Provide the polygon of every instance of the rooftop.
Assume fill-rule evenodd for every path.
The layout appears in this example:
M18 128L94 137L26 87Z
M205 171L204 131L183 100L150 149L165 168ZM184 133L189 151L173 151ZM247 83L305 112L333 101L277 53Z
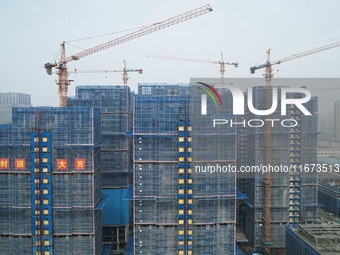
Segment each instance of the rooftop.
M302 238L311 246L320 253L324 255L336 255L340 254L340 224L303 224L298 228L292 229L296 234Z
M321 162L329 164L340 164L340 160L339 158L327 157L319 157L317 158L318 162Z

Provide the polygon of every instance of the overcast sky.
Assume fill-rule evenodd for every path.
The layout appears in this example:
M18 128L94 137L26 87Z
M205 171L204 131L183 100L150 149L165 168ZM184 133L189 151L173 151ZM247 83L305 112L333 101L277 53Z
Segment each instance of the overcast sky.
M248 67L263 63L266 59L266 49L272 48L272 60L278 59L313 48L321 46L331 39L340 39L339 27L340 23L340 0L289 0L283 1L261 0L218 1L184 0L163 1L155 0L139 1L92 0L26 1L13 0L0 2L1 47L0 52L1 92L21 92L31 94L33 105L58 105L58 95L55 83L56 75L48 76L43 67L45 63L53 60L61 42L115 32L146 25L166 19L209 3L214 11L185 22L109 49L70 63L69 70L80 69L123 69L123 59L127 60L128 68L142 68L145 74L129 73L129 84L135 91L138 83L188 83L191 77L219 77L219 66L214 64L147 58L148 54L153 54L205 59L219 61L220 52L224 52L225 60L239 62L239 68L227 67L226 77L261 77L264 71L260 70L254 75L250 75ZM274 67L275 77L340 77L340 47L278 65ZM122 84L121 72L109 74L83 74L71 75L70 79L75 80L69 89L69 96L74 95L76 85L91 85ZM123 32L117 34L84 41L69 42L79 48L66 45L67 56L76 53L83 48L91 47L123 35ZM328 93L336 93L333 89Z

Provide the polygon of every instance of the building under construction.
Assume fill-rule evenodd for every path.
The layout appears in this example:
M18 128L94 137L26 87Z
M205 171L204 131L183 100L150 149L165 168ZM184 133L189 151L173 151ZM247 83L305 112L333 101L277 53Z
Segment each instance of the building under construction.
M340 180L338 179L324 179L320 181L319 180L318 193L318 202L323 205L331 212L339 216L340 216Z
M133 137L134 191L133 197L134 205L133 219L134 223L134 254L235 254L235 219L236 177L235 173L208 173L206 169L231 166L236 166L236 128L219 128L213 129L212 118L230 113L231 95L226 91L219 91L226 105L219 113L213 103L209 101L207 105L209 112L208 116L201 116L201 97L204 93L198 86L155 84L140 84L138 94L134 99Z
M69 254L80 254L99 255L102 251L102 223L100 184L100 147L101 143L100 130L100 114L99 109L91 108L75 108L27 107L27 108L13 108L13 120L11 124L0 126L0 173L1 177L0 194L0 245L2 254L32 254L36 255Z
M15 107L30 107L31 105L31 96L27 94L19 93L0 93L0 124L10 124L12 121L12 108Z
M102 141L101 152L101 191L103 196L107 198L103 211L103 243L112 245L111 250L116 252L123 251L127 243L130 219L130 207L128 198L126 196L129 185L132 186L132 139L127 134L132 132L132 94L129 87L125 86L78 86L76 89L76 94L74 98L68 98L68 107L98 107L101 111L101 137Z
M294 255L298 254L309 255L335 255L340 254L340 247L339 242L340 228L339 224L302 224L295 227L286 226L286 255Z
M317 218L317 183L316 172L300 172L301 165L309 165L317 161L316 143L317 139L317 101L314 97L304 106L311 112L312 116L306 116L295 106L287 106L287 115L281 115L280 98L282 88L278 87L278 109L269 116L260 116L248 113L247 121L254 119L261 120L265 123L265 118L276 119L275 125L271 129L271 155L269 161L266 157L266 138L268 134L265 125L259 126L259 120L251 123L257 127L247 127L247 166L268 166L268 161L272 167L289 167L287 172L278 170L270 175L270 185L266 184L266 173L255 173L247 178L247 191L248 202L246 209L246 225L245 230L247 238L255 248L262 248L266 246L276 249L283 249L285 245L285 224L296 225L305 222L314 223ZM256 109L266 109L266 95L267 87L254 87L252 91L253 104ZM281 123L289 126L293 118L298 124L292 127L284 127ZM266 212L266 202L269 202L270 209ZM270 190L270 195L266 197L266 189ZM300 94L292 94L291 97L298 97ZM270 226L266 234L265 225ZM269 236L269 241L265 241L265 235Z

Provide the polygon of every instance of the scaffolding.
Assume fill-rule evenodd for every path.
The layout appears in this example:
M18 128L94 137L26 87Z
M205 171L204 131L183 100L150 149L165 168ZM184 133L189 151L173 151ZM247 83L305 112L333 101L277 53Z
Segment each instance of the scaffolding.
M223 101L223 105L215 105L213 100L207 100L207 115L202 115L201 110L202 98L205 94L200 85L196 85L190 84L190 112L189 116L192 128L193 186L193 254L234 254L236 249L235 244L236 218L236 171L219 171L217 169L236 168L237 162L237 140L239 131L237 127L228 125L221 125L213 127L213 119L227 119L236 123L237 117L232 112L232 96L229 90L220 88L215 88ZM211 167L215 167L216 172L204 172Z
M8 124L12 123L12 108L15 107L30 107L31 105L31 96L27 94L19 93L0 93L0 124Z
M236 165L236 129L230 129L226 132L223 128L212 132L212 118L222 116L225 112L215 112L207 119L200 115L200 106L201 90L187 85L177 84L173 85L161 84L139 84L139 95L134 97L133 141L134 179L134 232L135 254L143 253L152 254L233 254L235 250L235 204L236 192L235 173L229 174L211 174L195 172L195 166L205 166L213 164L223 164ZM224 91L220 91L226 102L231 102L231 95ZM208 107L215 108L210 103Z
M118 208L128 208L129 201L119 196L119 199L116 199L117 192L126 194L128 188L132 181L132 139L128 135L132 130L132 93L129 87L125 86L78 86L76 89L76 94L74 98L68 98L68 106L72 107L87 106L100 108L101 122L101 138L102 140L100 165L101 169L101 187L103 195L109 196L103 209L103 242L107 244L111 244L111 250L121 251L127 243L128 237L128 226L130 222L130 210L123 211ZM112 206L113 201L116 205Z
M301 254L316 255L326 254L333 255L339 254L340 250L339 242L340 228L338 224L303 224L293 228L287 226L285 230L286 232L286 254L289 255Z
M138 87L138 95L150 96L152 95L167 96L171 96L188 95L190 92L188 88L187 84L181 84L181 83L169 85L165 83L151 83L153 84L145 83L140 83Z
M306 164L316 163L317 118L317 103L316 98L312 98L305 106L312 114L311 116L302 115L296 107L288 106L286 117L279 114L280 108L270 115L270 119L276 119L280 121L287 119L294 119L299 124L294 127L287 128L279 124L275 125L271 129L271 166L286 166L290 167L290 171L271 174L270 197L270 235L271 239L268 244L275 249L281 249L285 247L284 230L285 224L299 224L302 222L315 222L317 218L316 214L317 204L316 197L317 183L316 172L304 173L300 170L300 166ZM264 230L265 186L265 175L261 173L249 175L247 179L247 195L249 202L246 207L246 236L254 247L261 248L266 244L263 240L264 234ZM261 127L247 127L247 161L249 166L256 166L265 165L265 144L264 144L266 133L265 126ZM265 100L266 96L266 87L253 87L253 100L255 109L267 109ZM265 116L259 116L247 113L247 121L251 119L259 119L265 122ZM281 93L280 87L277 87L278 93Z
M178 215L178 127L178 123L185 113L182 107L186 99L184 96L178 95L178 89L180 86L155 85L145 84L139 86L139 95L134 97L133 137L134 189L133 202L134 200L134 209L133 218L135 226L134 231L135 254L143 253L150 254L178 254L178 226L179 222Z
M4 186L8 190L0 195L0 222L9 222L0 226L0 236L1 242L6 242L6 254L79 254L101 254L101 230L101 211L97 207L101 199L100 188L100 118L99 109L89 108L78 108L66 109L46 107L33 107L21 108L13 108L13 121L6 131L1 126L1 133L0 157L4 165L8 160L8 167L0 170L1 182L9 181ZM18 243L18 239L22 241L22 245Z
M132 131L132 94L129 87L125 86L78 86L76 89L76 94L74 98L68 98L68 107L88 106L93 107L99 107L101 111L101 130L103 145L101 151L102 188L109 189L114 189L121 188L126 189L131 182L130 173L132 166L132 149L131 138L126 134Z
M330 211L335 214L339 216L340 214L340 181L337 179L326 179L319 182L318 197L318 202L324 205Z

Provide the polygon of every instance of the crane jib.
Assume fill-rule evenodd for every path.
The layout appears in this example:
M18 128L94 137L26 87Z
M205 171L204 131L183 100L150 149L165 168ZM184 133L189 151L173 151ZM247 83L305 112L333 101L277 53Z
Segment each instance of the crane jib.
M64 41L61 45L62 49L60 54L59 69L57 73L58 77L57 83L59 87L58 89L59 97L59 107L67 107L67 95L69 82L68 77L68 71L66 65L67 63L98 52L115 46L135 39L154 32L183 22L197 17L212 11L213 10L209 4L208 4L173 17L143 28L131 33L129 33L123 36L107 42L88 49L80 52L71 56L67 57L65 51L65 45ZM44 66L48 74L52 74L52 68L57 66L52 63L48 63Z

